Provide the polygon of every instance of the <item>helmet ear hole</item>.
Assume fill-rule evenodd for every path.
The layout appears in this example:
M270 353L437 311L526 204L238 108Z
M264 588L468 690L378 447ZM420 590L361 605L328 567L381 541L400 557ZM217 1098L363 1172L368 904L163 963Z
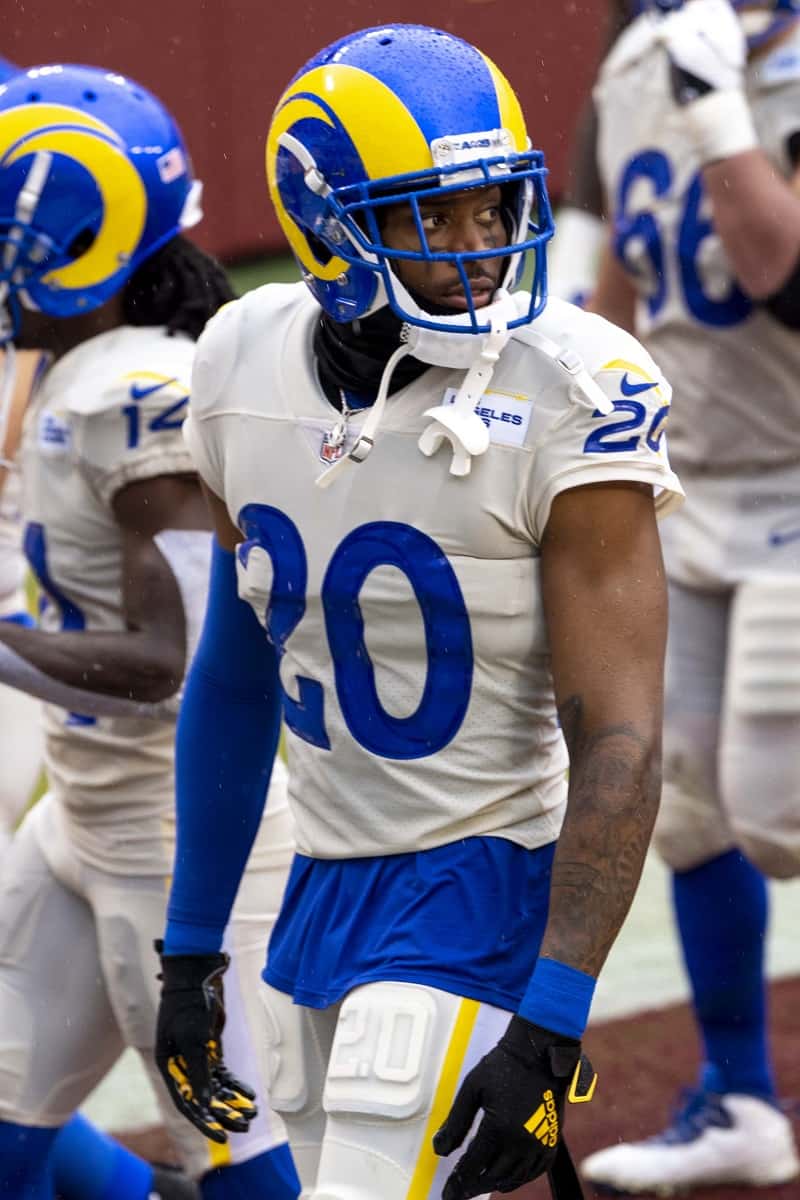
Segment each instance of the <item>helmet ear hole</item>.
M327 246L309 230L305 229L305 235L310 248L315 258L322 266L326 266L330 261L333 255Z
M87 252L95 241L96 235L94 231L87 227L79 232L73 239L69 245L67 252L71 259L77 259Z

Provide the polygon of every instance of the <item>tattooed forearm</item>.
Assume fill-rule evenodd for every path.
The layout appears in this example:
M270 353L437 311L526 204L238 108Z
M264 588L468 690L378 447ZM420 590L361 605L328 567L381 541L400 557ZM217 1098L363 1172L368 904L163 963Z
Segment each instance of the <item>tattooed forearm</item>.
M551 887L550 914L540 954L574 966L596 977L628 911L638 883L657 810L660 790L660 746L658 736L644 723L625 723L586 732L581 697L572 696L560 707L559 713L570 756L569 803L554 862Z

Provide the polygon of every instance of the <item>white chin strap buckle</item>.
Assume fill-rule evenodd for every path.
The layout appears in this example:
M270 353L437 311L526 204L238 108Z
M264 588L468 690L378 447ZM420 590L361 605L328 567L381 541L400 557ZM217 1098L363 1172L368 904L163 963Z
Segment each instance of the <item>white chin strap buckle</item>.
M431 423L425 428L418 441L420 452L429 457L435 454L444 441L449 442L452 450L450 473L462 477L470 473L471 459L484 453L490 445L489 429L474 410L488 387L496 364L511 335L503 311L493 314L491 332L483 337L482 349L470 368L452 404L440 405L425 411L424 415L431 418Z

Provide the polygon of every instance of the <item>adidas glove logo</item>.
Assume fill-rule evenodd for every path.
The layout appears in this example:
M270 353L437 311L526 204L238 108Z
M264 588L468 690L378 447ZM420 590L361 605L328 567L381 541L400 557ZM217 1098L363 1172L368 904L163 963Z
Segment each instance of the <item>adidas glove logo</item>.
M543 1094L543 1101L525 1124L525 1129L532 1134L546 1146L554 1149L557 1144L559 1133L559 1124L554 1095L550 1089Z

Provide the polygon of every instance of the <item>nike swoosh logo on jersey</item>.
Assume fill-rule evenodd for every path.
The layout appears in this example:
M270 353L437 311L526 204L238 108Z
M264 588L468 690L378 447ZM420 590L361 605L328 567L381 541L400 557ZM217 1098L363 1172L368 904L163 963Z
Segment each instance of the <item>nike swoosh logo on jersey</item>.
M769 543L771 546L778 547L800 540L800 527L796 527L785 531L781 530L773 531L769 536Z
M620 383L620 389L623 396L630 397L644 392L658 386L658 382L654 381L638 384L630 382L628 378L628 372L626 372L623 377Z
M174 377L168 380L144 387L136 384L132 384L130 390L131 398L135 401L140 400L176 382Z

